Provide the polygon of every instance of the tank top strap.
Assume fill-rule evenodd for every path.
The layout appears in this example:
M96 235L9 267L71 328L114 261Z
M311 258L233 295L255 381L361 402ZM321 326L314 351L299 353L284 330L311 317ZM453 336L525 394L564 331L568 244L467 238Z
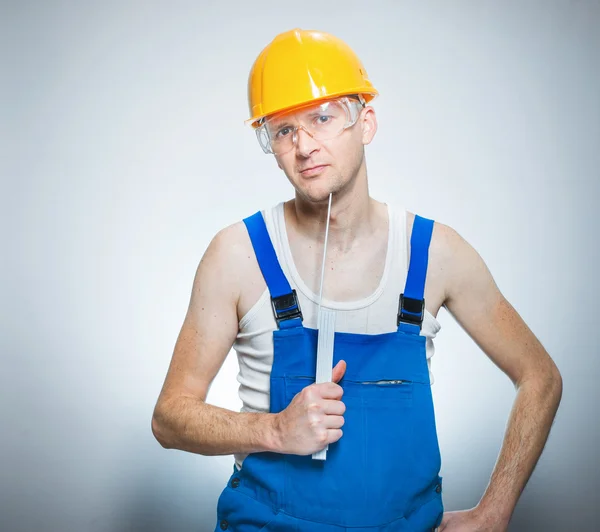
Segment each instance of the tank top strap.
M257 260L270 294L272 307L278 328L302 327L302 315L296 291L292 289L279 263L261 211L259 211L243 220L248 232Z
M425 308L424 293L428 261L428 253L434 224L434 220L415 215L411 236L410 245L411 252L409 266L404 291L400 296L398 316L398 330L409 333L419 335L423 321Z

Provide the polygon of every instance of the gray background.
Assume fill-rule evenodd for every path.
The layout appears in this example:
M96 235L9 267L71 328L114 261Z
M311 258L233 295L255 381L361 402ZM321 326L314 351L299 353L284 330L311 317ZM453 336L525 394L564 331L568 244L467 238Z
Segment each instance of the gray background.
M151 435L150 419L188 303L194 271L212 236L222 227L292 195L293 190L271 157L264 155L243 120L247 117L246 82L253 59L275 34L295 27L326 30L346 40L360 56L382 97L374 102L381 128L367 152L372 195L452 226L480 252L500 287L556 361L564 378L564 396L547 447L516 509L510 530L578 530L598 528L599 401L596 302L598 295L598 225L600 118L600 3L593 1L468 1L372 2L283 2L40 2L4 2L1 9L2 89L2 290L0 391L1 531L208 531L214 527L216 502L233 465L232 456L206 457L162 449ZM495 462L515 392L509 380L482 353L444 309L432 368L447 510L468 509L478 502ZM211 390L209 402L238 411L235 353L231 353Z

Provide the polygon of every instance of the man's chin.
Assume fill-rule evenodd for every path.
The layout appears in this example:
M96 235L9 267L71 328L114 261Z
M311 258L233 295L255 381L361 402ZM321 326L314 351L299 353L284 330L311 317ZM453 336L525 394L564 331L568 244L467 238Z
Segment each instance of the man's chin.
M317 204L328 203L330 193L335 191L327 189L322 189L318 190L314 190L302 191L302 195L306 198L305 199L311 203Z
M306 198L306 200L312 203L319 203L328 202L330 193L336 193L337 191L335 186L331 183L320 183L315 181L307 186L303 186L297 187L297 191Z

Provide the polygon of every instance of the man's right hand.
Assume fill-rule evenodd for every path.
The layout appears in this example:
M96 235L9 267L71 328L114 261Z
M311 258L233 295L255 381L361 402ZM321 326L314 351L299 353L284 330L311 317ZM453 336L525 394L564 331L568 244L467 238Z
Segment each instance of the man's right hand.
M341 428L344 423L345 404L341 400L343 389L337 382L342 378L346 370L346 362L341 359L333 369L331 382L311 384L299 392L285 409L276 415L274 426L281 453L301 455L310 455L325 448L328 444L338 441L343 435Z

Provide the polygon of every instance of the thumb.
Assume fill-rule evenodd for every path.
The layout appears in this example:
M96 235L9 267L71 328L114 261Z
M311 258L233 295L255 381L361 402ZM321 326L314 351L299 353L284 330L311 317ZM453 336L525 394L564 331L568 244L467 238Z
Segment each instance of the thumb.
M340 360L333 369L332 376L332 381L337 383L344 376L346 369L347 366L345 361L344 360Z

